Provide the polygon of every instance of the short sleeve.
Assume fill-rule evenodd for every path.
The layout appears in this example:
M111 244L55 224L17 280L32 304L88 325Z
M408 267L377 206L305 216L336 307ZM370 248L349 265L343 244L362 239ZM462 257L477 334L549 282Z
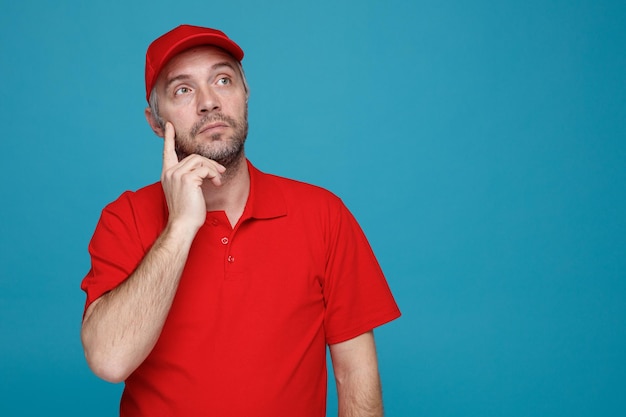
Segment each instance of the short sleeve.
M91 267L81 284L81 289L86 292L86 297L85 311L92 302L124 281L135 269L146 253L146 249L142 244L136 224L130 197L132 193L126 192L103 210L89 245L89 251L91 259Z
M369 244L362 230L353 216L339 200L331 227L323 289L326 306L324 322L327 344L333 344L348 340L399 317L401 313L394 299L388 284Z

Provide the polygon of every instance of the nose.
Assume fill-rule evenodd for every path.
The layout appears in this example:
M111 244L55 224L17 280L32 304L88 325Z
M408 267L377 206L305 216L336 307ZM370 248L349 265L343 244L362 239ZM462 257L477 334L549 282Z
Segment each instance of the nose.
M208 86L197 90L197 110L198 114L209 113L220 109L220 103L218 95Z

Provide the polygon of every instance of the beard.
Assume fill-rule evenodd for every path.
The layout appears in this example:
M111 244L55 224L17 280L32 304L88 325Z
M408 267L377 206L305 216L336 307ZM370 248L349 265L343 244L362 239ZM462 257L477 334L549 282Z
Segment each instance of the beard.
M241 162L244 154L244 146L247 136L248 131L247 106L243 116L239 121L233 118L220 113L212 113L205 116L198 122L186 133L177 133L175 140L176 143L175 148L179 161L192 154L197 154L217 162L227 168L237 165ZM210 142L201 142L195 139L197 135L205 125L215 122L224 122L234 130L233 134L229 137L224 138L224 133L216 133L210 136Z

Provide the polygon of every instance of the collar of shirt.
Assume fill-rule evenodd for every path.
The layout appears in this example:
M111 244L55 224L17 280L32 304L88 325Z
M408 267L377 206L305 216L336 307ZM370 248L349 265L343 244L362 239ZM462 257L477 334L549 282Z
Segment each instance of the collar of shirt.
M268 219L280 217L287 215L287 208L283 192L274 180L274 176L262 172L252 165L250 161L247 161L250 177L250 192L242 218Z

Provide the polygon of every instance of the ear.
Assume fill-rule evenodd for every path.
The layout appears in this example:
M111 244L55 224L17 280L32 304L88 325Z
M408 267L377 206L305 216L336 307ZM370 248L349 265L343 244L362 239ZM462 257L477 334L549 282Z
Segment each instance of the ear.
M164 128L160 126L160 125L152 113L150 107L147 107L144 112L145 114L146 119L152 129L156 135L163 138L164 136Z

